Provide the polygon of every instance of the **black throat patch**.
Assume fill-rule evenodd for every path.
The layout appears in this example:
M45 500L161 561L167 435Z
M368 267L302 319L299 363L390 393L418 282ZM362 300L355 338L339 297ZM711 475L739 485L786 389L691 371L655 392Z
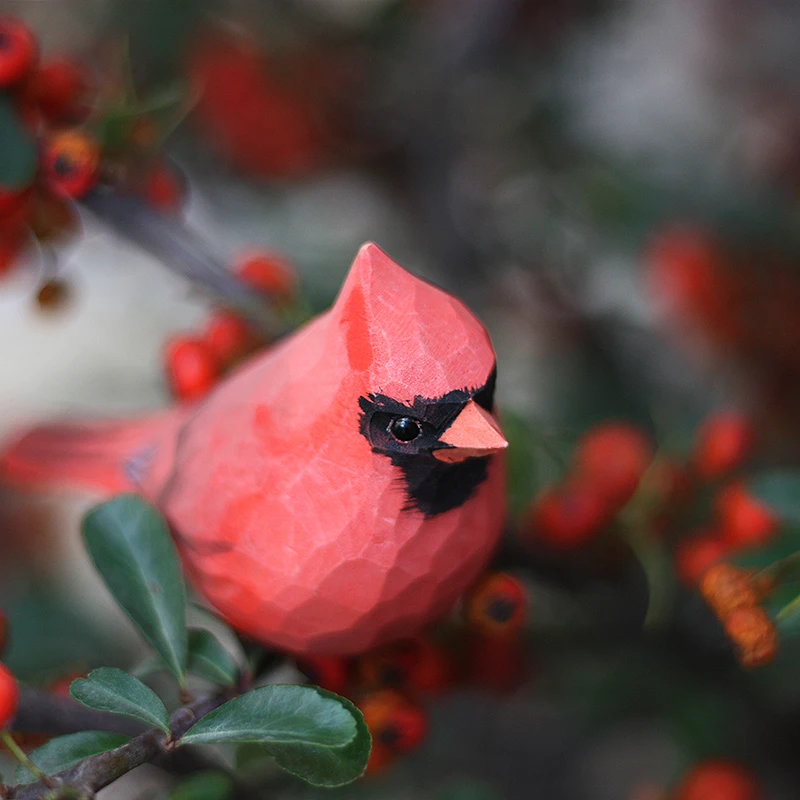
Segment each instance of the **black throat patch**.
M370 443L373 452L387 457L400 471L407 497L405 510L419 510L427 519L463 505L486 479L491 456L470 458L454 463L443 462L431 454L441 435L471 399L487 410L493 410L496 373L494 370L484 386L474 390L462 389L452 391L439 398L416 397L410 405L381 394L372 394L358 399L361 410L360 431ZM413 442L399 442L391 434L390 427L393 420L406 417L413 419L419 425L420 433Z

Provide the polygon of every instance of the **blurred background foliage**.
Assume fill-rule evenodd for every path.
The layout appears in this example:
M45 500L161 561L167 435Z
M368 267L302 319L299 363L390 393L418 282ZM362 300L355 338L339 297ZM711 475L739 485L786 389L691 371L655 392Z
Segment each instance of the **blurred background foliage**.
M254 245L280 253L297 268L309 309L326 308L362 240L373 239L401 263L463 297L488 324L500 358L499 401L509 439L511 529L496 562L522 579L530 596L524 679L503 690L463 685L429 702L429 733L422 747L379 775L338 793L355 797L657 799L691 764L708 757L736 758L758 774L768 798L796 797L800 711L798 641L784 624L777 658L753 672L742 669L721 624L698 594L685 551L719 523L714 498L725 477L714 473L671 518L665 538L627 506L605 533L565 552L549 543L531 503L572 471L575 447L599 422L623 420L638 427L662 460L684 465L698 456L698 424L721 407L740 410L755 440L747 473L797 461L800 370L799 86L800 9L786 3L745 0L260 0L5 0L0 12L27 20L46 53L81 58L98 81L103 152L122 146L133 123L147 118L187 183L182 215L223 261ZM83 234L55 251L40 246L20 255L0 286L0 331L6 345L0 382L3 433L25 419L55 413L120 412L156 406L169 398L160 355L166 338L207 318L209 303L90 215L83 212ZM75 520L56 505L22 512L18 545L34 565L24 575L4 563L1 593L13 630L9 663L35 683L98 664L130 663L133 645L124 623L114 618L115 640L102 613L85 614L98 590L75 590L73 571L84 569L62 532ZM55 314L29 301L54 268L70 288L70 300ZM772 556L762 557L758 569L799 550L796 531L785 525ZM769 609L774 618L798 593L789 579ZM317 796L285 780L272 786L273 796ZM58 532L48 540L34 532L47 525Z

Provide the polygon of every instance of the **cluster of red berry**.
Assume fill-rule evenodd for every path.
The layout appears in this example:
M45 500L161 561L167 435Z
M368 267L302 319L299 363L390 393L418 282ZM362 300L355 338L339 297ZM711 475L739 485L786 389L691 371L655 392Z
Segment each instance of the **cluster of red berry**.
M186 402L196 401L205 396L229 370L268 342L245 320L232 312L218 311L210 319L204 331L198 335L180 335L174 337L166 344L164 358L168 382L175 399ZM289 262L280 256L269 252L253 252L242 257L233 268L240 279L278 306L284 306L294 299L297 288L296 274Z
M633 425L615 422L601 424L590 429L577 444L572 468L560 482L544 489L535 500L518 536L527 545L567 554L600 541L601 534L628 533L637 537L651 537L673 552L675 571L688 589L695 589L711 567L741 551L765 545L778 530L778 520L749 492L739 473L754 450L756 439L754 428L748 418L737 412L725 411L711 415L699 426L689 458L682 462L657 452L645 433ZM756 600L737 610L731 618L727 613L721 616L745 666L764 664L774 655L774 627ZM625 531L633 525L636 531Z
M686 490L683 500L684 508L691 507L693 495L700 495L701 505L710 505L710 519L707 524L691 528L677 546L676 561L679 576L690 586L695 586L710 567L734 553L766 544L778 530L778 521L769 510L750 494L743 480L732 476L745 465L753 450L756 441L754 429L747 419L736 413L725 413L712 416L701 426L696 437L695 451L690 462Z
M517 579L507 573L487 573L464 598L461 624L442 631L440 638L429 635L390 644L351 659L321 657L304 659L297 665L311 681L352 699L362 711L373 738L373 747L367 773L377 773L420 744L427 730L425 702L456 686L467 684L499 691L512 689L520 683L525 673L523 636L528 607L527 592Z
M145 112L137 113L135 108L119 112L120 92L114 88L104 95L90 70L76 59L62 58L40 61L35 36L22 22L12 19L0 19L0 114L5 132L16 144L11 155L16 169L8 184L0 182L0 274L9 268L32 239L47 245L55 244L79 229L78 217L71 201L84 197L101 179L140 196L162 211L174 212L180 208L185 194L182 178L160 157L160 131ZM11 151L8 140L2 144Z
M222 158L251 177L295 177L312 171L327 160L332 138L333 97L341 96L348 87L336 60L309 53L295 53L285 49L280 56L264 52L255 41L241 33L216 26L198 37L190 51L187 66L187 76L197 96L193 119L210 147Z
M521 535L525 538L544 544L556 550L571 550L581 547L604 530L633 495L653 458L654 450L649 438L634 425L612 422L598 425L587 432L578 443L575 451L573 468L561 481L544 489L535 500L531 508L529 521Z

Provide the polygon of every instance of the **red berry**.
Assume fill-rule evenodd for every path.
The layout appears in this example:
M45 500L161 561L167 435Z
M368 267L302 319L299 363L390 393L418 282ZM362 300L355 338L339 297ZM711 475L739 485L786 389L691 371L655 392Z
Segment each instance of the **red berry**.
M512 576L504 573L494 573L484 576L465 598L465 617L471 628L485 636L495 638L513 636L521 630L525 623L527 603L527 594L522 584Z
M43 156L43 177L50 190L61 195L78 199L84 195L96 184L100 162L100 154L97 142L87 134L79 130L68 130L55 135L47 142Z
M580 482L574 478L568 478L564 483L554 485L544 490L534 502L531 512L531 527L533 538L557 549L571 549L579 547L596 536L607 523L611 516L606 499L592 483Z
M449 686L452 679L452 671L450 661L445 651L435 643L422 637L411 638L380 647L363 655L356 661L355 668L357 681L361 688L372 690L388 688L403 690L414 696L436 694Z
M77 679L86 677L86 672L73 672L65 675L55 680L47 686L48 691L60 697L71 698L70 691L71 684Z
M689 227L674 227L659 233L649 249L648 258L653 295L661 304L665 301L669 304L671 313L679 322L687 319L718 340L729 343L740 342L744 334L743 326L739 317L743 301L747 298L740 281L726 265L722 251L717 242L705 231Z
M219 376L217 362L210 348L201 340L183 336L174 338L167 346L165 358L168 379L174 395L181 401L195 401L205 396L217 382Z
M19 21L11 19L1 19L0 24L0 88L4 88L20 82L28 73L34 65L37 55L37 46L33 35L29 28Z
M43 114L53 124L73 124L81 121L87 116L89 109L86 102L92 83L91 79L87 71L80 63L68 58L61 58L43 64L33 78L32 93Z
M257 343L253 330L242 318L235 314L227 312L218 312L211 319L203 335L203 339L221 365L227 366L235 362L252 351Z
M19 688L16 679L6 666L0 663L0 730L6 730L16 714L19 701Z
M716 497L715 506L724 539L733 547L740 548L756 547L764 544L771 539L778 526L778 521L769 510L750 494L742 481L737 481L723 488Z
M31 206L32 194L29 190L18 197L18 202L0 218L0 274L4 273L12 266L25 244L28 233L32 204Z
M700 581L707 570L723 559L729 551L729 547L725 541L712 534L705 533L682 541L678 546L675 554L676 570L682 581L689 587L694 588Z
M186 192L184 181L170 165L162 161L157 161L149 170L144 180L143 193L147 202L154 207L164 212L173 214L180 212L183 206Z
M752 450L755 438L753 426L745 416L736 412L719 412L706 419L697 433L692 463L695 472L700 478L709 481L721 478L741 466Z
M761 800L764 796L757 782L750 772L737 763L723 760L708 760L697 765L684 777L674 794L675 800Z
M296 279L294 271L287 260L276 254L267 252L252 252L239 259L236 272L239 277L255 289L264 293L275 300L287 300L294 294L296 287Z
M10 190L0 187L0 225L3 225L6 216L14 213L17 208L22 204L29 193L29 188L18 190Z
M391 690L381 690L369 694L357 703L364 716L374 742L386 747L391 753L403 753L414 749L420 745L427 731L427 719L424 711L412 703L399 693Z
M196 88L197 101L193 115L214 148L238 168L253 176L292 176L308 173L324 160L324 142L321 135L326 118L326 105L305 94L296 67L297 58L288 55L278 64L246 37L215 30L200 40L190 53L188 68L190 81ZM316 75L314 86L319 86L320 75Z
M612 422L598 425L589 430L581 439L575 455L576 473L582 480L592 482L610 502L622 505L630 498L637 488L643 474L653 459L653 449L649 438L633 425Z
M430 696L439 694L451 686L454 680L452 660L448 651L443 647L435 642L422 637L412 640L413 657L407 677L407 687L412 696Z
M311 683L327 690L341 695L347 690L349 683L349 670L347 661L343 658L324 656L310 656L299 661L297 665L300 670L308 679Z

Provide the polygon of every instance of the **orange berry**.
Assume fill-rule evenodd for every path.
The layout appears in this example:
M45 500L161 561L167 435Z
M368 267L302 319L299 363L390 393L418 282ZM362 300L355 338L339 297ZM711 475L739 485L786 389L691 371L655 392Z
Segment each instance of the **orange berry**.
M756 606L761 599L752 579L752 574L726 563L718 563L709 568L702 577L699 588L701 594L720 619L725 619L730 613L738 608Z
M732 411L713 414L704 421L696 436L694 453L692 457L692 465L696 474L701 478L707 481L718 479L740 467L752 451L755 438L755 433L752 424L744 415Z
M204 397L218 381L219 374L216 359L207 344L196 338L181 336L171 340L166 347L165 357L168 380L174 395L181 401L193 401Z
M35 39L29 28L17 20L11 19L0 19L0 88L5 88L21 81L29 72L35 63L37 55L37 47Z
M675 800L763 800L764 795L752 774L742 766L736 763L719 759L704 761L694 767L683 779L674 794Z
M727 635L736 646L738 660L746 669L761 666L769 663L774 659L777 649L777 633L774 624L763 608L757 607L741 607L732 611L724 620L724 627Z
M19 687L16 679L6 666L0 663L0 730L6 730L16 714L19 701Z
M594 538L609 521L611 516L605 496L601 494L593 483L580 482L574 478L569 478L565 481L547 488L537 497L532 506L530 517L530 526L534 540L539 541L553 548L565 550L577 548Z
M728 544L714 534L701 534L691 538L683 540L678 546L675 554L676 570L682 581L689 587L694 588L710 568L724 558L729 550Z
M151 166L146 175L142 191L145 199L152 206L164 212L173 214L180 212L184 204L186 190L184 181L174 168L161 160Z
M85 67L71 58L60 58L43 64L33 78L32 93L42 112L51 123L60 124L72 124L82 121L88 114L87 96L93 83Z
M57 194L78 199L87 193L97 182L100 159L100 154L97 142L84 132L79 130L67 130L53 136L46 144L43 156L43 176L48 187Z
M777 529L778 521L769 510L751 495L742 481L738 481L723 488L716 497L715 506L723 537L732 547L739 548L758 547L769 541Z
M645 471L653 459L653 449L649 438L638 428L630 424L610 422L592 427L582 438L575 452L576 474L583 481L591 481L609 501L622 505L633 495Z
M381 690L365 695L357 704L362 712L374 742L386 748L393 753L405 753L418 747L424 738L427 730L427 718L423 710L412 703L399 693L391 690Z
M297 662L298 669L308 678L309 682L327 690L341 695L346 691L349 684L349 670L347 661L341 657L318 656L309 656Z
M287 260L276 254L267 252L253 252L242 257L238 262L236 272L239 278L255 289L262 292L275 300L287 300L292 297L296 289L296 277L293 269Z
M510 575L503 573L492 573L483 577L475 587L470 591L465 600L465 617L472 629L488 637L507 637L518 633L525 624L527 601L527 594L521 583Z
M250 325L238 315L228 312L217 312L210 320L203 335L203 340L213 353L218 362L225 366L232 364L253 351L257 343L257 339Z

